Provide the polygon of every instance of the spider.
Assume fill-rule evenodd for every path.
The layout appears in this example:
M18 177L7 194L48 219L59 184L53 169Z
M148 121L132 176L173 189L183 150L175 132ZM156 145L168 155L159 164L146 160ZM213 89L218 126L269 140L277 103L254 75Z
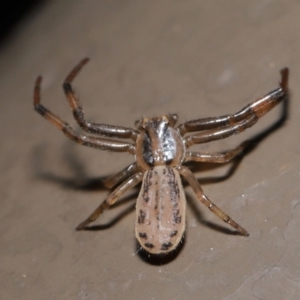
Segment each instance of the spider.
M96 220L103 211L111 206L126 192L142 181L141 188L136 203L136 218L135 231L137 240L143 249L152 254L165 254L177 248L185 231L185 220L186 200L180 176L184 178L192 188L198 199L211 211L218 217L238 231L242 236L249 236L248 232L226 214L205 195L199 183L193 173L183 164L190 161L216 163L225 163L242 153L246 145L245 142L232 150L216 153L192 152L187 150L193 145L205 143L224 138L237 134L252 126L263 116L288 95L288 80L289 68L281 69L281 80L278 88L257 99L236 113L217 117L204 118L185 122L175 127L178 118L177 114L171 114L150 118L142 118L135 123L137 129L89 122L85 119L81 105L72 88L71 83L81 69L90 59L84 58L69 74L62 85L75 119L82 129L95 135L83 135L76 132L72 127L50 111L40 103L40 90L42 79L40 75L36 80L34 90L34 107L36 111L64 133L69 138L82 145L104 150L119 152L127 152L134 156L135 161L115 175L106 180L106 187L115 188L87 219L78 225L76 230L83 230L92 222ZM130 139L133 141L119 141L118 139ZM185 137L185 133L193 133Z

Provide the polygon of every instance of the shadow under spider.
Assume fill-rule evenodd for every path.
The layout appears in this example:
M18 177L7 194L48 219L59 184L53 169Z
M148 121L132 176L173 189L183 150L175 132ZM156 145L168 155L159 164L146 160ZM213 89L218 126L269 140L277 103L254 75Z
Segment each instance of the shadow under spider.
M34 177L45 181L52 182L61 186L68 189L79 190L92 191L107 190L107 188L104 184L105 180L111 175L105 176L101 176L92 178L87 174L86 169L83 163L79 159L73 151L74 147L66 147L67 151L63 151L63 156L61 160L68 168L74 176L69 178L52 173L48 171L45 171L46 167L44 163L47 159L45 157L45 145L40 145L34 149L31 166L32 166L33 172Z

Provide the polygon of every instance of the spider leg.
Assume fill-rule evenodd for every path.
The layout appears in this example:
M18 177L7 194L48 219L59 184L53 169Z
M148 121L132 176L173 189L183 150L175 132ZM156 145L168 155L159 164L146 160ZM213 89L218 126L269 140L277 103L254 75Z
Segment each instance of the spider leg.
M186 148L188 148L195 144L205 143L208 142L216 140L225 138L241 132L252 126L256 123L259 118L256 114L250 114L247 118L233 125L226 126L219 129L206 130L193 135L189 136L184 139L185 140Z
M112 176L105 179L103 183L107 188L111 188L115 186L117 184L123 181L127 178L138 172L140 169L137 164L138 163L133 163L131 164L116 174L115 174Z
M132 188L140 182L142 181L143 177L143 173L144 172L140 171L130 177L126 180L120 185L110 194L108 196L104 202L98 207L95 210L86 220L79 224L76 228L77 231L82 230L90 223L96 220L103 211L108 208L115 203L115 201L119 199L124 193Z
M249 236L249 234L246 230L233 220L219 208L206 196L205 195L200 185L195 177L189 169L181 165L178 169L180 174L182 175L185 180L189 183L196 195L199 200L211 211L218 217L240 232L241 234L245 236Z
M131 143L127 143L108 139L91 136L87 136L76 133L72 127L50 111L41 104L40 103L40 89L42 78L40 75L36 80L34 91L34 107L36 111L64 133L67 137L76 142L83 145L96 148L103 150L107 150L119 152L128 152L131 154L135 154L135 147Z
M238 112L232 115L230 114L218 117L206 118L196 120L192 120L184 123L178 126L181 135L184 135L185 133L198 131L215 129L233 126L233 125L248 119L251 115L255 115L257 119L261 117L279 103L283 99L287 96L288 92L288 81L289 69L285 68L281 70L281 80L277 89L256 100L250 104L246 106ZM250 122L251 127L255 122L253 124Z
M250 142L246 141L237 147L231 150L226 151L217 153L192 152L188 151L186 153L184 162L191 161L201 162L216 163L225 163L231 160L238 155L241 154L248 144Z
M68 101L71 108L73 112L73 116L82 129L88 132L105 136L117 138L130 138L136 140L138 132L133 129L120 126L114 126L105 124L93 123L89 122L85 120L84 113L78 98L75 95L71 83L77 75L81 69L89 60L88 58L85 58L76 66L74 68L66 78L63 84L63 88Z
M87 57L83 59L71 70L71 71L67 76L64 81L64 82L68 82L71 83L81 70L84 65L89 62L90 59Z

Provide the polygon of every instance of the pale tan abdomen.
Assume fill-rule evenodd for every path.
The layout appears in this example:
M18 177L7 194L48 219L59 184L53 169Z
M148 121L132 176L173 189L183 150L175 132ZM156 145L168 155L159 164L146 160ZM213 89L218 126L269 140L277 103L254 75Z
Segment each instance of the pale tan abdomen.
M147 251L154 254L166 253L175 249L181 240L185 230L185 216L186 200L182 185L180 176L177 170L173 168L164 166L157 166L145 172L141 190L138 197L136 207L136 236L141 246Z

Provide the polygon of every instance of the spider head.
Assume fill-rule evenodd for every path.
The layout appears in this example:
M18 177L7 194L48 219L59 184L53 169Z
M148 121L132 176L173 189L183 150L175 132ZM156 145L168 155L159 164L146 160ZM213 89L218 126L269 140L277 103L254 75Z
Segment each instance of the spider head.
M142 118L138 120L135 122L135 126L138 130L143 131L148 127L151 126L150 123L156 122L156 124L161 123L161 122L167 124L172 127L175 125L178 119L178 115L176 114L167 114L169 115L164 115L160 117L148 118Z

